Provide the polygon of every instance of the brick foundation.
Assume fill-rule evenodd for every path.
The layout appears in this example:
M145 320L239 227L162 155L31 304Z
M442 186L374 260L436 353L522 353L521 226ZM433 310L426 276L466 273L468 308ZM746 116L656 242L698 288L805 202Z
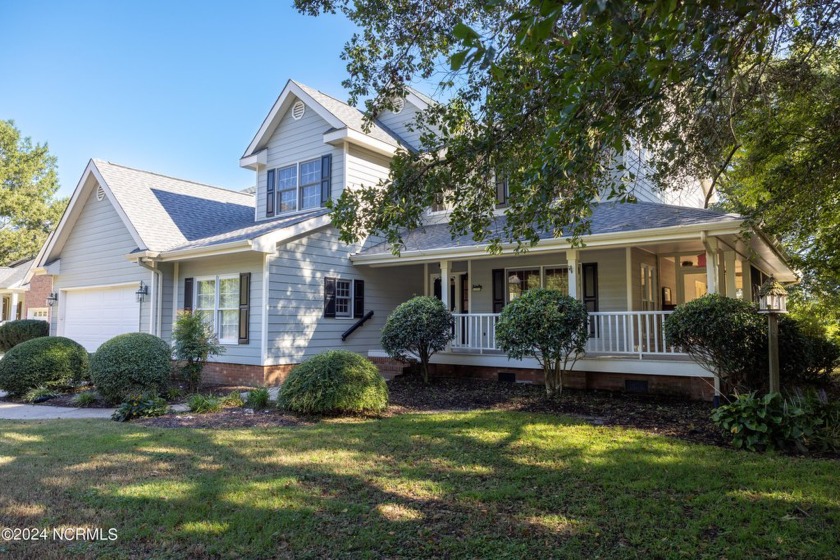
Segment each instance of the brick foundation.
M295 365L284 365L264 366L221 363L208 363L202 373L202 379L205 384L224 385L265 386L274 386L279 385L283 382Z
M406 365L403 363L388 357L369 357L368 359L376 365L381 375L386 379L392 379L394 376L402 374L406 369Z
M26 318L28 313L29 308L47 308L49 313L51 310L45 301L52 291L53 284L51 275L43 275L35 275L30 279L28 291L26 292L23 312L21 318ZM49 320L49 315L46 320Z

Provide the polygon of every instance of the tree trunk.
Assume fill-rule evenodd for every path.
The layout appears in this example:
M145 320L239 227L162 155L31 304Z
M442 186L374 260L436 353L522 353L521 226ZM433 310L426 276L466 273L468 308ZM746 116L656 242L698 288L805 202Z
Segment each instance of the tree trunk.
M420 352L421 366L421 371L424 383L427 384L429 383L429 373L428 369L429 365L429 356L424 352Z
M562 371L559 362L553 366L548 363L544 366L544 373L546 392L546 397L549 399L558 398L561 396L563 387L562 378Z

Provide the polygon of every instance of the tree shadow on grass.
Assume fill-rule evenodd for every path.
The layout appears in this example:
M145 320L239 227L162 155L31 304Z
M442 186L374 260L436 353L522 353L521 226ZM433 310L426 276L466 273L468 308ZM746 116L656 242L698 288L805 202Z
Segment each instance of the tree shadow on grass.
M630 431L591 427L550 416L481 412L443 415L415 415L348 423L323 422L309 428L225 431L156 430L106 423L69 423L61 425L2 424L0 442L10 444L9 460L0 467L0 525L85 525L119 529L118 542L68 545L53 542L5 544L14 557L182 557L408 558L425 557L673 557L764 556L818 557L837 542L828 529L840 522L836 481L832 463L758 456L682 443Z

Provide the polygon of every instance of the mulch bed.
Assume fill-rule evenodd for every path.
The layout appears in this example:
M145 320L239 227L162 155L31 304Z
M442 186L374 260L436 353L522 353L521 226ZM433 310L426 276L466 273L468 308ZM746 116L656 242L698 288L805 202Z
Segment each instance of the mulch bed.
M202 428L219 429L242 428L263 428L283 426L288 427L293 427L312 424L316 421L282 413L273 409L261 411L253 411L249 409L236 408L224 410L216 413L198 414L191 413L169 414L159 417L133 420L132 423L157 428Z

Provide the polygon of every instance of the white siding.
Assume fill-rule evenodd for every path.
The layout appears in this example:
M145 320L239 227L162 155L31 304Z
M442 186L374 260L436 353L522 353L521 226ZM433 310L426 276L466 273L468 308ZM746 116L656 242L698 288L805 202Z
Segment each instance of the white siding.
M163 283L162 288L163 299L162 304L161 329L161 337L168 342L171 342L172 327L173 305L174 275L174 265L171 263L159 263L159 267L162 273L162 279Z
M249 344L245 345L231 344L225 346L226 352L210 361L239 364L261 365L262 358L261 354L263 269L263 253L244 253L184 261L179 264L178 292L179 296L178 305L179 309L183 309L184 279L206 276L237 274L251 272L251 291L249 333Z
M268 330L268 355L270 364L298 363L308 357L330 349L344 349L364 353L371 349L379 348L380 331L389 313L398 305L415 295L421 295L423 290L422 265L391 268L354 267L347 256L358 247L344 245L338 239L336 230L330 228L281 246L270 260L270 282ZM365 280L365 311L374 311L374 316L345 341L341 342L341 334L357 321L351 318L323 318L323 282L324 277Z
M344 164L343 159L343 149L324 143L322 135L332 127L311 108L307 107L301 120L295 120L289 110L282 118L267 145L267 168L260 170L257 180L256 205L256 216L257 220L265 218L266 192L266 176L267 170L317 158L332 153L332 188L333 198L337 198L342 188Z
M80 201L84 206L60 253L60 274L54 278L54 291L60 293L62 289L133 283L139 284L140 280L149 285L151 277L149 271L126 259L125 256L138 248L127 228L107 197L100 201L96 199L94 187L86 201ZM149 306L148 302L143 305L140 321L142 332L149 332ZM57 332L57 323L60 313L52 313L53 333ZM57 305L62 306L61 299Z
M406 102L403 110L396 114L390 111L385 111L376 119L385 127L398 136L406 143L415 149L420 149L420 138L422 131L415 125L415 119L419 111L414 105L407 101Z

